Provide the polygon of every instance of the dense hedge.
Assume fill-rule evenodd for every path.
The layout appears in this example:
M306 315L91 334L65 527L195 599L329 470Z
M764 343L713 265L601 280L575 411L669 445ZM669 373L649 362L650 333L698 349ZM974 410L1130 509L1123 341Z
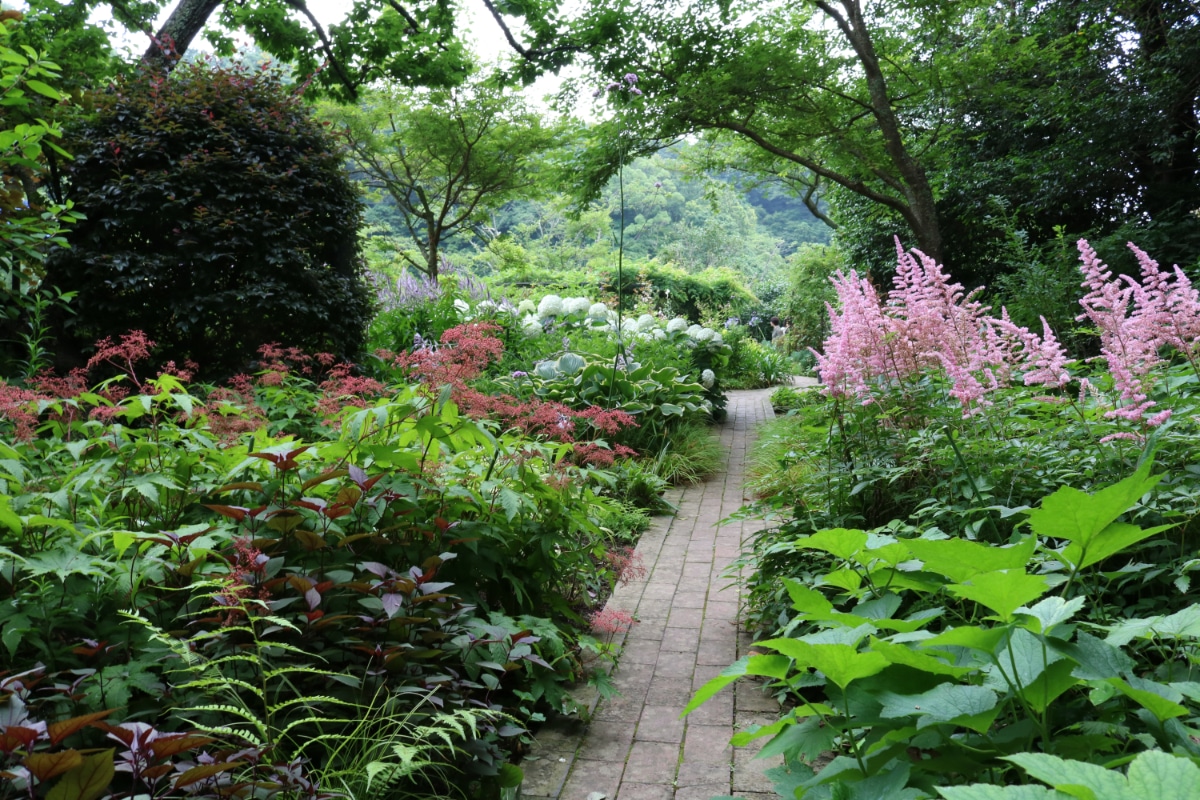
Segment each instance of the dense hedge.
M159 344L158 357L179 361L193 357L214 375L244 370L259 345L271 341L349 357L361 347L370 312L369 295L360 276L356 233L361 217L360 201L333 140L297 96L273 72L182 65L169 76L143 73L121 82L96 98L94 110L68 133L69 147L77 156L64 175L67 194L88 218L69 232L70 248L53 252L48 267L48 281L62 289L78 291L74 315L62 319L62 343L68 359L99 338L141 329Z

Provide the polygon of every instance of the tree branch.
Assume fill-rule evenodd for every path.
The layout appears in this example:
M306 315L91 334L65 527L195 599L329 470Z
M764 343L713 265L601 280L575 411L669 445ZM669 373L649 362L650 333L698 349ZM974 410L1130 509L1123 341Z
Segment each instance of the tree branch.
M316 32L328 59L334 70L350 94L351 100L357 100L357 84L350 79L343 66L334 54L331 43L323 27L309 9L304 0L284 0L285 3L294 9L300 11L308 20Z

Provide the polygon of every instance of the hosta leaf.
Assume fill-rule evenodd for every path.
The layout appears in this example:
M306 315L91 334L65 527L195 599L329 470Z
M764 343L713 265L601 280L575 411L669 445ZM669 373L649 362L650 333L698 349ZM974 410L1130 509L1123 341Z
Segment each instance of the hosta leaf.
M1023 569L975 574L967 583L948 585L947 590L957 596L972 600L992 610L1003 622L1010 620L1014 611L1030 601L1039 597L1049 589L1045 576L1026 574Z
M923 562L925 570L946 576L956 583L962 583L975 574L1023 568L1028 563L1036 544L1036 537L1028 536L1016 545L1000 547L973 542L965 539L948 539L940 540L912 539L905 542L913 556Z

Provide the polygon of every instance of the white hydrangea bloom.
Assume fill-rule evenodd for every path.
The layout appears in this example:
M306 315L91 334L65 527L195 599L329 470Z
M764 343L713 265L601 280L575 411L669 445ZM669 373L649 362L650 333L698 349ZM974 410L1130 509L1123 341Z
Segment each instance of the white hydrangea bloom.
M667 333L665 329L659 328L655 328L652 332L653 338L657 340L663 340L667 338Z
M525 299L520 302L516 309L517 313L522 314L531 314L536 311L536 306L531 299Z
M668 322L666 330L671 333L674 333L686 330L689 326L685 318L677 317Z
M455 299L453 303L454 308L461 314L465 315L470 312L470 306L464 299Z
M658 322L652 314L643 314L637 318L636 326L638 331L646 331L652 329Z
M543 329L540 323L534 318L531 322L529 318L523 323L522 330L523 335L529 338L539 336L543 333Z
M711 340L713 344L723 344L723 336L718 332L714 332L714 335Z
M702 342L711 341L716 334L715 330L705 327L698 330L694 336L697 341Z
M715 383L715 373L710 369L704 369L701 374L701 385L706 389L711 389Z
M703 327L697 324L693 324L686 329L686 333L689 337L693 339L697 339L699 334Z
M552 294L542 298L538 305L537 310L538 316L543 318L560 315L564 312L562 297Z
M588 310L588 317L594 319L606 319L609 310L605 304L597 302L599 303L592 304Z
M585 297L575 297L564 299L563 304L564 312L568 314L573 314L587 311L591 307L591 303L589 299Z
M481 313L499 308L498 304L491 300L485 299L476 304L476 312Z

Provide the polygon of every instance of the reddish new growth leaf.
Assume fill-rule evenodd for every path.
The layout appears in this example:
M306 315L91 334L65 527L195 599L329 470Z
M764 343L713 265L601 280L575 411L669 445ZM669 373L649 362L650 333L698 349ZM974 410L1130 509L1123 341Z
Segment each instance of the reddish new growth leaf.
M367 406L367 398L376 397L383 393L385 386L373 378L352 375L352 365L347 363L328 364L321 360L322 364L329 367L328 378L319 385L323 395L317 406L319 413L326 417L331 417L347 406L363 408ZM318 354L318 360L329 354Z
M231 625L244 611L243 601L250 598L265 600L269 597L267 590L261 584L261 580L265 575L266 565L269 559L255 547L247 536L234 539L234 557L230 565L229 581L215 599L217 604L228 609L224 618L224 625Z
M442 345L438 348L423 347L408 353L393 356L393 363L429 386L441 386L449 384L456 392L466 389L466 383L479 376L488 365L499 360L503 353L503 342L491 335L500 330L500 326L490 323L467 323L446 330L442 336Z
M135 365L149 359L152 351L155 346L155 342L147 338L146 334L138 329L121 335L119 343L113 343L111 337L105 337L96 343L96 352L87 363L87 370L90 371L103 365L107 365L126 375L133 384L141 391L143 386L136 374Z
M521 400L505 394L491 396L471 387L467 384L503 355L503 343L493 335L501 327L492 323L468 323L446 330L438 348L423 347L400 355L379 353L430 387L450 386L453 399L463 414L478 419L490 419L528 435L537 435L564 442L590 439L597 435L611 436L624 428L638 425L633 416L624 411L594 407L578 410L559 403L537 399ZM613 450L595 446L577 452L578 462L609 466L615 456L634 455L634 451L620 446ZM582 421L589 427L588 436L579 436L578 427Z
M0 382L0 419L6 420L13 425L15 438L22 441L31 441L34 437L34 430L38 421L37 404L39 400L46 399L45 396L36 391Z

